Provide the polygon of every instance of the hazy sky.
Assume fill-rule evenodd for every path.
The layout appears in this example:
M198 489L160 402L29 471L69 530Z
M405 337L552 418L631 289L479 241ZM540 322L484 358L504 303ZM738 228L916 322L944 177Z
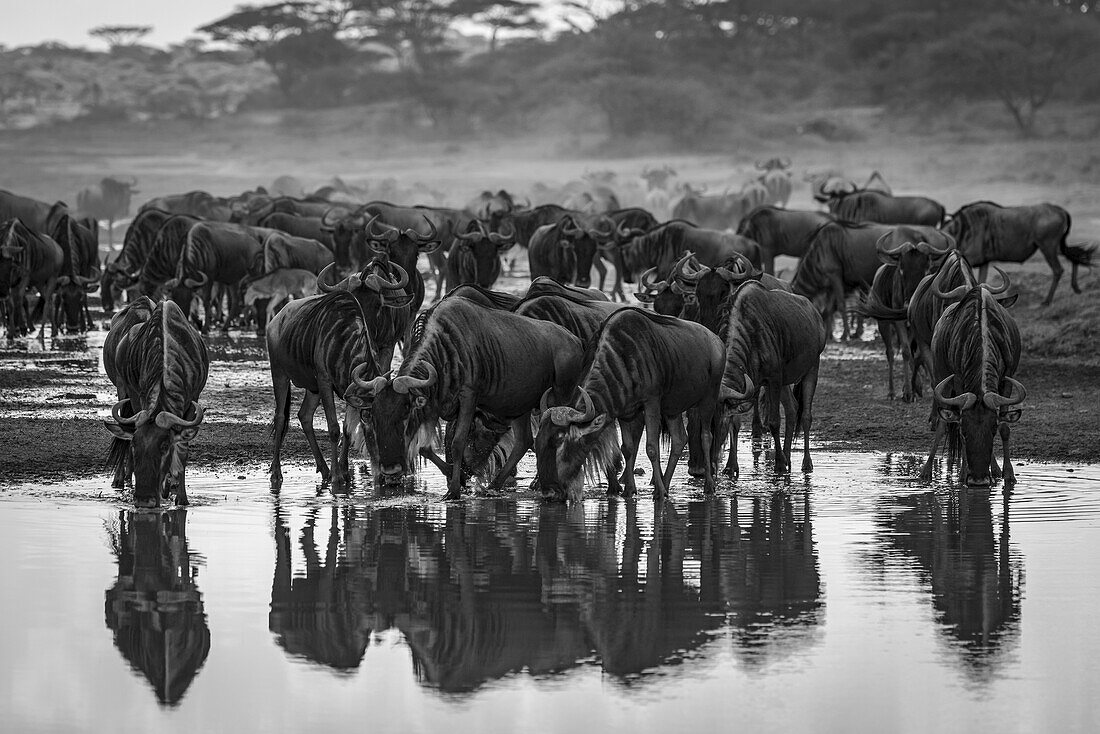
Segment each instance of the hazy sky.
M86 35L89 29L101 25L151 25L155 29L144 41L156 46L163 46L195 35L196 28L229 13L238 5L247 4L248 0L4 0L4 20L0 27L0 44L11 47L38 43L49 40L58 40L70 45L81 45L93 48L106 48L105 44ZM251 0L251 4L262 4L270 0ZM594 4L598 7L605 4L602 0Z
M238 0L18 0L5 3L4 21L0 28L0 43L10 47L37 43L48 40L58 40L70 45L81 45L105 49L104 44L86 35L89 29L101 25L152 25L154 30L145 40L153 45L162 46L192 36L196 28L228 13L242 1Z

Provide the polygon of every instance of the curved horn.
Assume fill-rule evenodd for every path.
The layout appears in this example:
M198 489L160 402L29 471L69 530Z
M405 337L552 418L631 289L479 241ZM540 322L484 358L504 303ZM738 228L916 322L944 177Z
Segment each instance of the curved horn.
M484 238L484 233L480 231L473 231L475 232L461 233L455 233L455 238L464 241L479 241Z
M561 230L563 234L573 238L585 233L584 230L579 227L574 219L570 216L562 220L562 226ZM568 221L568 225L564 224Z
M944 395L947 386L954 378L956 374L951 374L938 383L934 390L934 400L942 404L949 406L957 407L962 411L969 409L976 403L977 397L973 392L967 392L959 395L953 398L949 398Z
M883 242L895 232L890 231L883 234L876 242L876 249L880 255L892 258L900 257L903 253L914 246L912 242L907 241L892 249L884 249Z
M432 220L425 215L422 215L424 219L429 225L429 233L426 235L421 235L418 231L413 228L409 228L404 231L405 235L416 240L421 243L426 243L436 240L438 233L436 226Z
M190 288L200 288L205 286L209 281L209 276L204 272L199 272L200 279L194 279L188 278L183 280L184 285Z
M687 283L695 284L711 269L706 266L694 267L690 273L687 268L688 264L699 265L693 252L688 251L673 267L674 279L680 281Z
M329 274L335 274L336 263L330 263L316 276L316 284L319 290L324 293L328 293L337 290L336 282L329 282Z
M355 385L369 392L372 396L385 387L389 380L384 376L378 376L369 381L364 379L364 372L375 365L369 362L363 362L358 365L352 370L351 377Z
M420 362L425 368L428 373L428 377L423 379L414 377L410 375L395 377L392 382L395 391L402 394L408 394L412 389L421 388L427 388L434 384L438 378L438 373L432 364L428 362Z
M323 231L331 231L334 229L335 223L330 223L328 218L331 213L335 211L338 211L336 207L329 207L323 214L321 220L321 227Z
M751 398L757 388L747 373L743 373L745 385L744 392L739 392L723 383L720 397L724 401L743 401Z
M946 300L951 300L962 297L970 290L971 286L967 285L961 285L949 291L944 292L939 285L939 277L943 272L942 269L932 283L930 289L935 297Z
M578 387L584 408L583 413L570 406L564 406L550 409L550 417L552 422L559 427L566 427L574 423L587 423L593 420L596 415L595 407L590 395L583 387Z
M516 231L514 225L509 222L509 230L507 234L490 232L487 233L490 240L503 248L504 246L511 247L515 242Z
M1010 280L1006 273L1001 269L995 265L991 267L997 274L1000 280L999 286L994 287L984 283L982 287L986 289L991 295L995 295L1006 292L1010 286Z
M727 282L731 284L738 285L745 282L750 279L750 273L736 273L724 267L718 267L714 271Z
M640 277L640 283L641 287L647 290L663 290L662 286L667 287L667 281L657 281L657 267L652 267L644 272Z
M390 262L391 274L396 275L396 279L388 283L384 283L381 287L386 290L396 291L405 289L409 282L409 275L407 271L398 264Z
M122 406L131 402L129 398L125 398L112 405L112 417L115 422L122 426L132 426L135 428L147 423L149 419L149 410L143 410L131 417L123 417L120 412Z
M540 415L550 409L549 401L553 388L551 387L546 389L541 397L539 411Z
M991 409L996 409L1021 403L1026 398L1026 390L1023 385L1014 379L1006 376L1004 379L1012 388L1012 392L1016 394L1015 397L1009 397L1003 396L997 393L987 392L983 397L983 402L985 406Z
M161 411L157 416L155 420L156 425L164 429L168 429L176 427L181 428L193 428L198 426L203 419L205 410L194 400L192 404L194 407L196 415L194 419L188 421L173 413L166 411Z

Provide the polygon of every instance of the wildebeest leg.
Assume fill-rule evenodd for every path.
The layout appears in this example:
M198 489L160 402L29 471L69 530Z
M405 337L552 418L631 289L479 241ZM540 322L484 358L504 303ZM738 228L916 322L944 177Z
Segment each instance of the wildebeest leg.
M698 478L705 475L704 465L708 457L702 450L702 428L699 411L693 410L688 412L688 427L687 431L688 441L688 475Z
M327 482L330 478L330 471L325 461L315 434L313 423L313 418L321 399L319 394L307 391L298 412L298 417L315 460L317 470L321 475L323 481Z
M740 414L734 413L730 416L729 429L729 452L725 468L723 470L723 474L732 478L737 478L739 475L739 467L737 457L737 451L738 437L741 421Z
M775 472L780 473L787 471L786 458L780 436L780 417L779 413L781 400L781 390L768 384L765 399L765 424L772 437L775 460Z
M272 380L275 398L275 411L273 423L273 457L270 470L272 490L281 487L283 479L281 468L281 447L286 435L289 412L290 392L290 383L289 376L272 371Z
M436 285L436 292L433 301L439 301L445 292L446 254L441 248L427 256L433 273Z
M598 253L593 259L593 267L597 271L599 278L599 283L598 288L602 293L605 287L607 272L607 268Z
M1010 458L1010 425L1007 423L1001 423L999 427L999 432L1002 443L1003 451L1003 463L1002 474L1005 487L1015 485L1016 481L1012 464Z
M336 492L346 490L348 480L346 463L342 466L339 460L340 440L342 431L336 407L331 382L319 382L319 395L320 401L323 406L326 420L332 460L332 491Z
M350 480L351 476L349 459L351 439L355 429L359 422L358 411L350 408L345 414L341 430L340 437L339 466L342 473Z
M434 465L446 476L450 474L454 466L438 456L434 449L429 446L419 448L419 454L422 458L426 459Z
M621 270L612 260L612 264L615 268L615 278L611 293L611 299L614 303L616 299L621 302L626 302L626 298L622 287L623 279Z
M884 346L886 359L888 366L888 399L893 400L896 398L896 394L894 380L894 353L893 346L894 326L891 322L880 320L878 323L880 336Z
M928 458L925 463L920 473L920 479L927 481L931 481L932 477L932 470L934 458L944 435L946 427L943 421L937 419L933 439Z
M1073 291L1079 294L1082 292L1078 284L1078 272L1079 264L1074 261L1071 265L1071 286Z
M779 390L779 397L782 403L784 418L784 435L783 452L787 467L791 467L791 451L795 426L797 422L797 409L791 388L786 385Z
M40 329L39 338L44 338L44 330L47 319L51 322L51 337L57 336L56 306L54 302L54 293L56 285L56 278L48 282L41 294L42 301L44 305L42 320L42 324Z
M804 448L804 455L802 467L802 471L807 473L813 471L813 466L810 454L810 431L812 423L812 405L818 378L818 368L816 367L804 376L799 388L801 392L800 410L801 426L803 432Z
M645 407L646 451L651 464L652 476L655 497L662 498L667 496L667 488L663 481L663 474L660 463L660 435L662 423L662 418L659 407L659 402L654 400L646 403Z
M186 444L180 444L176 450L180 452L180 461L181 469L179 473L177 485L175 491L175 504L178 506L187 506L189 503L186 493L186 468L189 450Z
M1059 260L1057 250L1053 248L1049 249L1045 248L1041 250L1044 258L1052 270L1052 281L1047 295L1042 305L1047 306L1051 304L1058 284L1063 271L1063 267Z
M470 428L473 422L476 406L475 396L467 391L462 391L459 400L460 405L457 418L452 424L453 431L450 449L450 456L454 458L451 474L448 480L448 490L444 498L450 500L461 498L462 485L462 461Z
M714 410L701 410L700 423L704 425L701 437L702 448L705 459L704 492L711 495L715 490L715 483L716 461L712 455L714 451L715 426L721 422L715 421Z
M671 445L668 460L663 475L663 482L666 493L671 484L674 472L687 441L687 433L684 426L683 415L676 415L665 419L671 435ZM708 466L704 473L709 476L709 451L704 454L704 465ZM709 432L709 426L702 428L702 431ZM709 442L705 448L709 449Z
M529 415L525 415L511 422L511 427L514 439L512 449L498 472L489 484L487 488L494 491L501 489L525 453L530 449L534 442L531 427L531 419Z
M641 435L644 425L644 419L641 415L629 421L619 420L622 442L621 446L624 459L624 466L621 481L623 485L623 496L633 496L637 490L634 477L634 471Z

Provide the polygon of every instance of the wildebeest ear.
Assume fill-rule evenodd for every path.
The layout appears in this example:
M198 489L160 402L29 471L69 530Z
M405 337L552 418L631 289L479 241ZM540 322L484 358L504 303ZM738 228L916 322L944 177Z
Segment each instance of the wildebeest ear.
M961 414L956 408L948 407L940 407L937 412L940 419L948 423L957 423L961 421Z
M417 395L413 401L416 408L423 408L427 403L427 398L421 395Z
M1018 409L1001 412L1000 420L1007 423L1015 423L1020 419L1022 411Z
M998 303L1005 308L1010 308L1017 302L1019 295L1018 293L1003 298L997 299Z
M133 439L133 433L128 431L118 424L108 421L104 421L105 426L116 438L129 441Z

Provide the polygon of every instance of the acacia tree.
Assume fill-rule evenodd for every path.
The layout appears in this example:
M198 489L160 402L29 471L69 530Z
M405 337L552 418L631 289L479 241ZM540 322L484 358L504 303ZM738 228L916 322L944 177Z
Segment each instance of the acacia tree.
M532 0L455 0L450 9L456 17L467 17L490 28L490 38L489 53L496 52L499 31L504 30L519 32L536 33L544 27L544 23L533 13L541 6Z
M105 41L112 50L121 47L134 45L153 31L153 26L129 25L104 25L89 29L88 34L93 37Z
M1022 135L1029 138L1036 133L1035 119L1040 110L1070 83L1100 46L1100 25L1074 11L1047 4L1042 5L1021 3L976 19L943 38L929 49L929 57L940 88L959 95L972 96L992 96L1000 100L1013 119Z

